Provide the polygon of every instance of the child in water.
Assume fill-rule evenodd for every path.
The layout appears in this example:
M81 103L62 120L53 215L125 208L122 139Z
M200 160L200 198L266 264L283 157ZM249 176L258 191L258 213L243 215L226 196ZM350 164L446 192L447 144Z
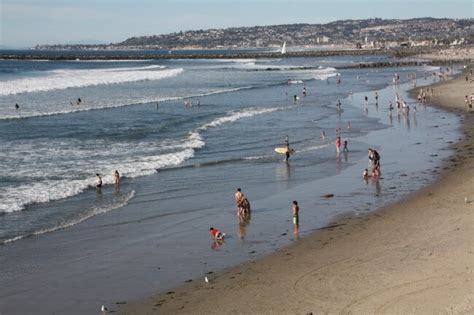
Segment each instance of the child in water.
M363 179L366 180L367 180L369 176L368 171L368 169L366 168L363 173Z
M218 230L212 227L210 229L210 234L213 240L218 241L223 240L225 235L225 234Z

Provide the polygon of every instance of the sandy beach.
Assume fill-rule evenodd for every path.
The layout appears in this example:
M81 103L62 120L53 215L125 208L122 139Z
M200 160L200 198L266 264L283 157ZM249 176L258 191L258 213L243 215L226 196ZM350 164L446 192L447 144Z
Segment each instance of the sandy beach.
M473 187L474 183L474 116L465 112L464 96L473 93L473 83L466 83L462 73L455 79L435 86L435 97L429 102L462 116L464 138L452 146L455 153L439 168L432 171L440 173L440 181L417 192L401 202L367 215L341 217L333 224L295 243L259 260L246 263L218 274L208 273L209 284L203 280L195 280L173 290L141 301L120 305L119 313L124 314L290 314L434 314L466 314L474 312L474 201Z

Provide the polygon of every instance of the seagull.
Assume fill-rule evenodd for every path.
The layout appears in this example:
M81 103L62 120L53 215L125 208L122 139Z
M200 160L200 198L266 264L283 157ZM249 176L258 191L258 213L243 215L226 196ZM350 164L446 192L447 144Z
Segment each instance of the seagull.
M206 283L209 283L209 281L207 277L207 275L204 279Z
M101 311L105 313L106 312L109 310L103 305L101 307Z

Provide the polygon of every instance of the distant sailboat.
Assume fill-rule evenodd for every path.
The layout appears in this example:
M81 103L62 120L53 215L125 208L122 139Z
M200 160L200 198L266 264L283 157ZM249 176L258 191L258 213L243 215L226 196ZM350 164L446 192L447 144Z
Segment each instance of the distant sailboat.
M286 54L286 41L284 41L281 51L281 54Z

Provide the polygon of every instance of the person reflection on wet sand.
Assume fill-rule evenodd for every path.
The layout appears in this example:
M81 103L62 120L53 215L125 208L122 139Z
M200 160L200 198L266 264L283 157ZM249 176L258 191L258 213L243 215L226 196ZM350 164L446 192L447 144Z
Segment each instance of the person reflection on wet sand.
M242 240L245 238L246 234L246 229L247 225L249 225L251 217L251 214L249 213L245 214L243 214L238 216L239 218L239 229L238 233L241 240Z

